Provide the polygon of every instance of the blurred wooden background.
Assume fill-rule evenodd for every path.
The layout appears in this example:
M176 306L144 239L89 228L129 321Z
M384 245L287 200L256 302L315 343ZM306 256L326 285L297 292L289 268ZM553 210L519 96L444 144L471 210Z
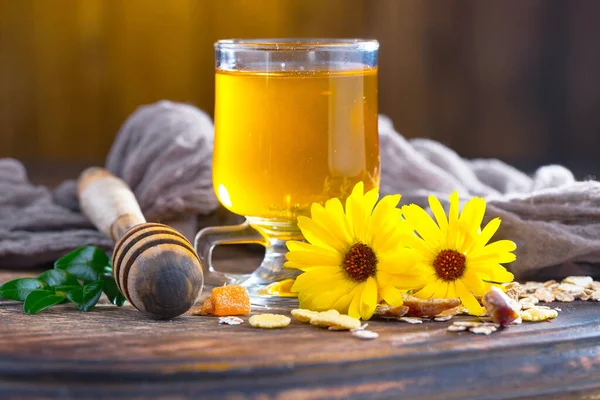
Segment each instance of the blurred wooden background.
M600 174L600 0L489 0L485 1L449 0L39 0L0 0L0 156L12 156L33 164L102 163L121 123L137 106L163 99L190 102L212 114L213 100L213 41L225 37L368 37L380 40L380 111L391 117L399 131L410 137L431 137L442 141L468 157L499 157L526 168L545 162L561 162L584 174Z

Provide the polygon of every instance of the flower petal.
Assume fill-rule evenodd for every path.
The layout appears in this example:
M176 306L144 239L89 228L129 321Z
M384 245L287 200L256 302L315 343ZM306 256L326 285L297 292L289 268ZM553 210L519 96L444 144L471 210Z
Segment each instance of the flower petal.
M369 320L372 316L374 312L378 302L378 289L376 281L373 277L369 277L366 282L361 296L360 307L360 312L362 320Z
M336 243L341 243L343 247L349 247L353 242L353 241L348 230L345 218L339 221L336 216L327 211L324 207L317 203L313 203L311 207L311 217L313 221L326 231L334 238Z
M321 266L340 266L342 262L342 258L341 254L337 253L331 252L332 254L319 253L311 251L291 251L285 254L286 259L295 263L303 265L312 266L318 265Z
M379 293L381 298L389 305L393 307L398 307L402 305L403 301L402 292L392 286L387 285L380 289Z
M467 254L475 252L481 249L486 245L496 232L500 226L501 222L500 218L494 218L488 222L481 232L476 238L473 242L470 247L464 249Z
M469 291L463 282L460 279L454 280L457 293L463 305L466 307L470 314L477 316L483 315L484 309L475 298Z
M366 283L361 283L355 288L354 293L354 297L350 303L348 311L348 315L354 318L361 319L360 309L360 305L362 294Z
M450 205L448 217L448 227L447 236L446 240L445 247L451 249L457 249L458 230L459 206L459 199L458 192L456 191L449 196L450 201Z
M444 283L439 277L436 281L428 283L427 285L413 295L417 297L424 299L431 298L437 290L439 286L443 284Z
M402 207L402 213L406 219L422 239L430 245L438 247L442 246L442 235L440 229L427 212L419 206L415 204L410 204Z
M445 234L448 226L448 221L444 210L438 198L434 196L428 196L428 202L430 207L434 215L441 232Z
M298 216L297 223L305 239L312 244L320 247L337 251L344 254L347 248L347 243L344 243L338 240L327 230L308 217Z

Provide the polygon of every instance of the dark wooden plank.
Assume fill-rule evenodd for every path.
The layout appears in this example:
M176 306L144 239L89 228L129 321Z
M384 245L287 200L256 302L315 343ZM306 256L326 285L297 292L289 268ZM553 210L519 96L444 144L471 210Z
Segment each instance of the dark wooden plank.
M448 323L432 322L416 325L395 322L371 321L369 328L380 333L380 339L373 341L359 341L346 332L333 332L294 322L284 330L257 330L246 324L239 326L219 326L215 318L186 315L170 321L151 321L129 306L120 309L104 304L89 313L79 312L67 305L33 316L24 315L18 302L0 301L0 396L62 398L181 398L205 396L247 398L419 398L442 399L467 398L491 399L515 396L544 396L548 399L600 395L600 304L580 302L560 305L562 311L557 319L549 323L526 324L483 337L467 333L450 333L445 330ZM13 278L15 274L0 273L0 282Z

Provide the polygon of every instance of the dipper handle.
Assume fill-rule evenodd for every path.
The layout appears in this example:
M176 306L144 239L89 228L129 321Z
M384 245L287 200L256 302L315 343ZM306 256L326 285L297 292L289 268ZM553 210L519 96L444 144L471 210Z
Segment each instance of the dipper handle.
M189 241L177 231L163 224L147 223L133 194L127 185L121 180L102 168L89 168L82 173L77 186L82 210L98 229L116 242L112 260L113 274L118 287L122 293L133 306L153 318L161 319L172 318L184 313L194 305L202 290L203 284L203 275L200 260Z
M80 206L84 213L98 229L114 241L118 240L129 228L146 222L134 195L126 183L103 168L92 167L87 169L82 173L78 182L78 192L80 200Z

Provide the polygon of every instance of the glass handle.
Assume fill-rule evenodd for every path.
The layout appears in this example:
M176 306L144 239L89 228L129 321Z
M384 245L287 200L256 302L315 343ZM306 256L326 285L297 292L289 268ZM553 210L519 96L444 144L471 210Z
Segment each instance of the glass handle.
M227 283L233 283L238 281L246 275L224 273L216 270L212 263L212 254L214 249L217 245L232 244L247 244L252 243L267 246L269 241L246 221L244 223L232 226L212 227L205 228L199 231L195 238L195 250L199 256L205 277L212 280L216 284L221 285Z

